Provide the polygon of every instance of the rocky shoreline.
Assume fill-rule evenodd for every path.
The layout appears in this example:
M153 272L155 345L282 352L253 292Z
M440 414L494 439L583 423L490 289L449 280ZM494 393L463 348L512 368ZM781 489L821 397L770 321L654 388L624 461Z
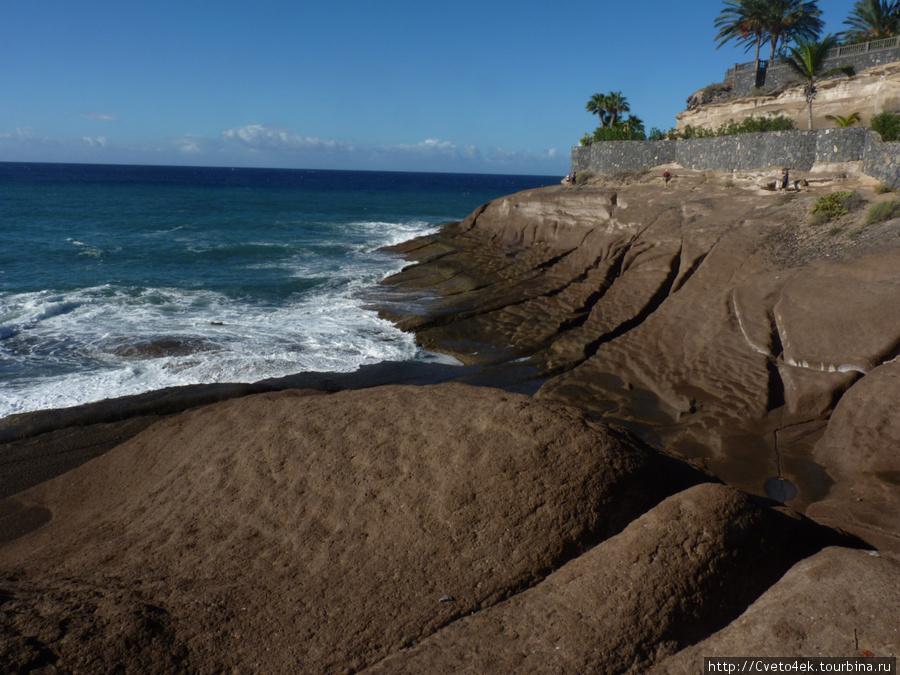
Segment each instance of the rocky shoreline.
M396 247L413 263L372 294L372 305L433 351L454 355L465 367L386 363L349 375L309 374L254 384L181 388L66 410L15 416L0 423L0 660L17 672L285 672L699 672L704 656L892 656L900 652L900 447L897 285L900 222L869 226L852 239L806 226L810 204L837 184L811 176L811 191L785 197L758 189L759 176L677 170L671 189L662 188L661 169L630 176L600 177L579 188L544 188L499 199L439 233ZM879 199L863 181L858 187L869 202Z
M896 221L866 226L864 207L842 219L840 228L807 225L816 197L838 190L858 189L868 204L879 200L870 181L832 174L803 174L811 186L799 193L768 192L765 171L736 174L679 170L672 189L663 189L659 171L599 178L577 189L546 188L497 200L455 226L396 248L416 264L384 282L409 302L407 314L392 307L382 312L431 350L450 354L466 363L486 365L529 364L545 380L535 397L573 405L609 423L622 425L651 444L700 463L723 480L750 493L786 501L803 513L811 508L832 523L891 550L900 550L894 498L900 461L888 441L900 438L892 409L900 348L900 319L891 309L900 299L896 275L900 246L900 228ZM835 484L855 485L861 499L837 503ZM856 463L835 461L841 445L855 447ZM866 424L878 427L883 434L863 438Z

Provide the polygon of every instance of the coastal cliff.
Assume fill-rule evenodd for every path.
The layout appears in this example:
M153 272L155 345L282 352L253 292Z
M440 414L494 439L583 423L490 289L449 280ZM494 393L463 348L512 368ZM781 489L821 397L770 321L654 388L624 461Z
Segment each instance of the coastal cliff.
M867 126L872 117L884 111L894 111L900 108L900 64L896 62L864 69L852 78L838 78L819 82L814 108L814 129L832 128L835 124L825 116L848 116L854 112L860 114L860 126ZM708 101L702 89L688 99L688 109L676 115L678 131L683 131L686 126L702 129L716 130L732 121L737 122L751 116L780 115L793 120L797 129L806 129L808 125L808 108L802 85L784 87L772 92L761 92L753 97L749 95L722 102Z
M900 260L900 222L863 225L865 206L844 217L840 227L807 225L817 196L856 187L869 203L880 200L867 185L809 173L810 188L783 196L760 188L766 172L731 174L679 170L670 190L662 187L661 169L626 178L601 178L578 189L546 188L495 201L441 234L402 246L409 259L423 261L385 282L408 293L423 282L428 292L413 302L417 309L406 316L386 314L417 335L422 345L474 364L529 363L545 379L535 398L564 402L630 429L648 442L698 462L729 483L754 494L777 498L888 549L900 550L900 524L897 520L898 430L894 406L900 347L900 317L892 309L900 300L896 271Z
M373 292L371 304L430 349L454 356L469 367L446 367L429 386L382 386L386 381L428 381L390 367L356 378L300 377L251 385L194 389L14 419L0 428L4 462L40 479L0 502L0 660L16 670L176 672L531 672L677 673L702 671L704 656L891 656L900 652L900 431L895 402L900 399L899 220L866 226L861 208L824 227L807 225L816 197L853 186L869 204L882 199L868 182L808 174L809 190L782 195L763 188L775 170L728 174L677 169L668 189L658 169L509 195L434 234L394 247L413 263Z

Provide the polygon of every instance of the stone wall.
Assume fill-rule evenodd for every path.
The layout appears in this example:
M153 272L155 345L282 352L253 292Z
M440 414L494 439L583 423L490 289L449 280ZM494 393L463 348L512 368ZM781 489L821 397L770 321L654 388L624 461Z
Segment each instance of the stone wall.
M880 141L880 137L866 128L834 128L813 132L816 138L815 153L815 162L844 162L859 161L865 158L867 138L876 137Z
M900 142L882 142L877 134L869 134L865 140L865 150L862 162L862 170L865 174L873 177L894 188L900 187Z
M677 141L619 141L617 142L598 142L584 148L573 148L573 157L572 166L574 171L579 171L594 167L604 167L604 169L592 169L604 173L612 173L631 170L639 170L652 166L674 162ZM581 151L576 164L576 150Z
M687 169L727 171L755 169L783 165L795 170L808 171L817 163L861 162L863 172L893 187L900 187L900 143L883 143L877 134L867 129L839 128L814 131L785 131L672 141L624 141L595 143L590 146L572 148L572 170L605 173L646 169L663 164L675 163Z
M826 61L825 70L848 65L852 66L857 73L868 68L893 62L900 60L900 47L894 49L863 53L833 58ZM768 89L777 89L783 86L801 83L801 79L791 68L780 61L776 61L766 69L762 86ZM733 87L735 94L742 95L748 93L750 89L744 92L739 92ZM745 80L741 80L741 85L745 86Z
M772 90L797 83L801 80L792 69L781 58L770 62L761 61L757 71L755 62L737 64L726 72L725 82L731 82L733 93L739 97L749 94L754 88ZM900 41L896 38L843 46L832 50L831 55L826 61L825 70L848 65L852 66L857 73L869 68L900 61Z
M690 169L711 169L721 171L731 171L737 169L784 165L800 170L809 170L816 161L816 140L815 133L792 131L781 131L678 141L675 155L677 164Z

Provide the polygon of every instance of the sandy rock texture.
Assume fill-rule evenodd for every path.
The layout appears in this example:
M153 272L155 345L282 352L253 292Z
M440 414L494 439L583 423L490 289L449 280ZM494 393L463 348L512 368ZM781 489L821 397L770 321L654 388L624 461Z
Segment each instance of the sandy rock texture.
M449 384L430 387L389 387L332 394L292 390L218 403L161 422L93 461L4 501L0 551L0 660L21 673L46 664L65 672L222 672L234 668L278 672L345 672L358 670L462 617L479 611L536 584L560 566L612 536L669 495L711 478L585 417L580 411L493 389Z
M435 236L408 243L399 250L417 263L386 282L396 289L397 303L384 308L384 315L416 333L423 346L480 364L530 363L546 380L536 397L574 405L637 433L646 441L701 463L732 486L783 501L857 534L874 546L900 551L900 493L896 472L896 379L890 375L900 352L900 314L892 310L900 301L900 222L864 225L865 209L880 198L863 181L812 179L808 190L781 195L759 189L760 172L730 175L675 169L671 188L663 188L660 169L628 176L600 177L579 188L546 188L498 199ZM830 226L808 226L812 206L820 195L858 187L866 203Z
M832 128L835 123L826 119L827 115L847 117L854 112L860 112L860 126L867 126L872 117L886 110L895 112L900 106L900 63L892 63L863 70L851 79L842 77L825 81L817 85L818 91L813 110L814 115L813 122L815 129ZM719 103L705 103L701 106L678 114L676 127L680 132L686 126L715 130L731 121L738 122L749 116L761 117L769 115L781 115L794 120L796 129L806 129L808 125L808 108L801 85L768 95L750 96Z
M896 656L900 647L900 625L897 621L900 598L900 561L896 554L829 548L796 565L728 627L657 665L652 673L686 674L702 672L703 656L811 656L858 657L865 652L877 657Z
M106 454L4 501L0 531L0 661L12 672L139 672L143 673L298 672L580 672L639 673L698 642L726 634L791 566L826 548L849 556L857 542L794 513L754 499L569 407L490 388L445 384L425 387L393 386L339 393L291 390L225 401L163 420ZM890 636L889 617L859 624L868 636ZM881 574L888 559L860 557L860 574ZM833 573L836 591L851 592ZM814 630L804 617L796 630Z
M470 673L586 673L646 673L655 662L727 624L802 555L814 550L822 542L803 520L757 506L735 490L721 485L704 484L674 495L633 522L626 530L562 567L536 586L496 606L455 622L415 647L398 652L365 673L465 672Z

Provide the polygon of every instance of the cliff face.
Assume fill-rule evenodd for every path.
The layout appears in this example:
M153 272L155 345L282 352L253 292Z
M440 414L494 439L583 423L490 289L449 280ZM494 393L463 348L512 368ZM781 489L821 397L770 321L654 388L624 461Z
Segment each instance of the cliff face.
M900 110L900 63L893 63L864 70L851 79L841 78L825 81L818 85L818 93L813 106L815 129L832 128L834 123L826 119L825 115L846 116L859 111L861 118L860 126L867 126L873 116L886 110L893 111ZM750 116L782 115L794 120L796 129L808 129L808 110L802 86L794 86L777 95L747 97L721 103L706 103L678 114L676 127L680 132L686 126L714 130L731 121L738 122Z
M771 496L848 529L881 546L900 549L900 525L897 521L900 430L887 402L899 400L900 315L890 309L900 303L898 222L871 226L849 236L806 225L815 196L834 190L834 185L814 185L811 191L786 197L758 190L750 181L728 188L735 177L679 170L672 189L664 189L657 175L647 174L630 184L598 183L578 189L548 188L496 200L440 235L405 247L410 258L424 261L387 282L407 291L424 281L432 295L418 299L416 312L386 314L417 334L425 348L451 353L467 363L498 364L524 359L546 378L536 397L573 404L632 430L653 444L702 463L722 479L752 493Z

